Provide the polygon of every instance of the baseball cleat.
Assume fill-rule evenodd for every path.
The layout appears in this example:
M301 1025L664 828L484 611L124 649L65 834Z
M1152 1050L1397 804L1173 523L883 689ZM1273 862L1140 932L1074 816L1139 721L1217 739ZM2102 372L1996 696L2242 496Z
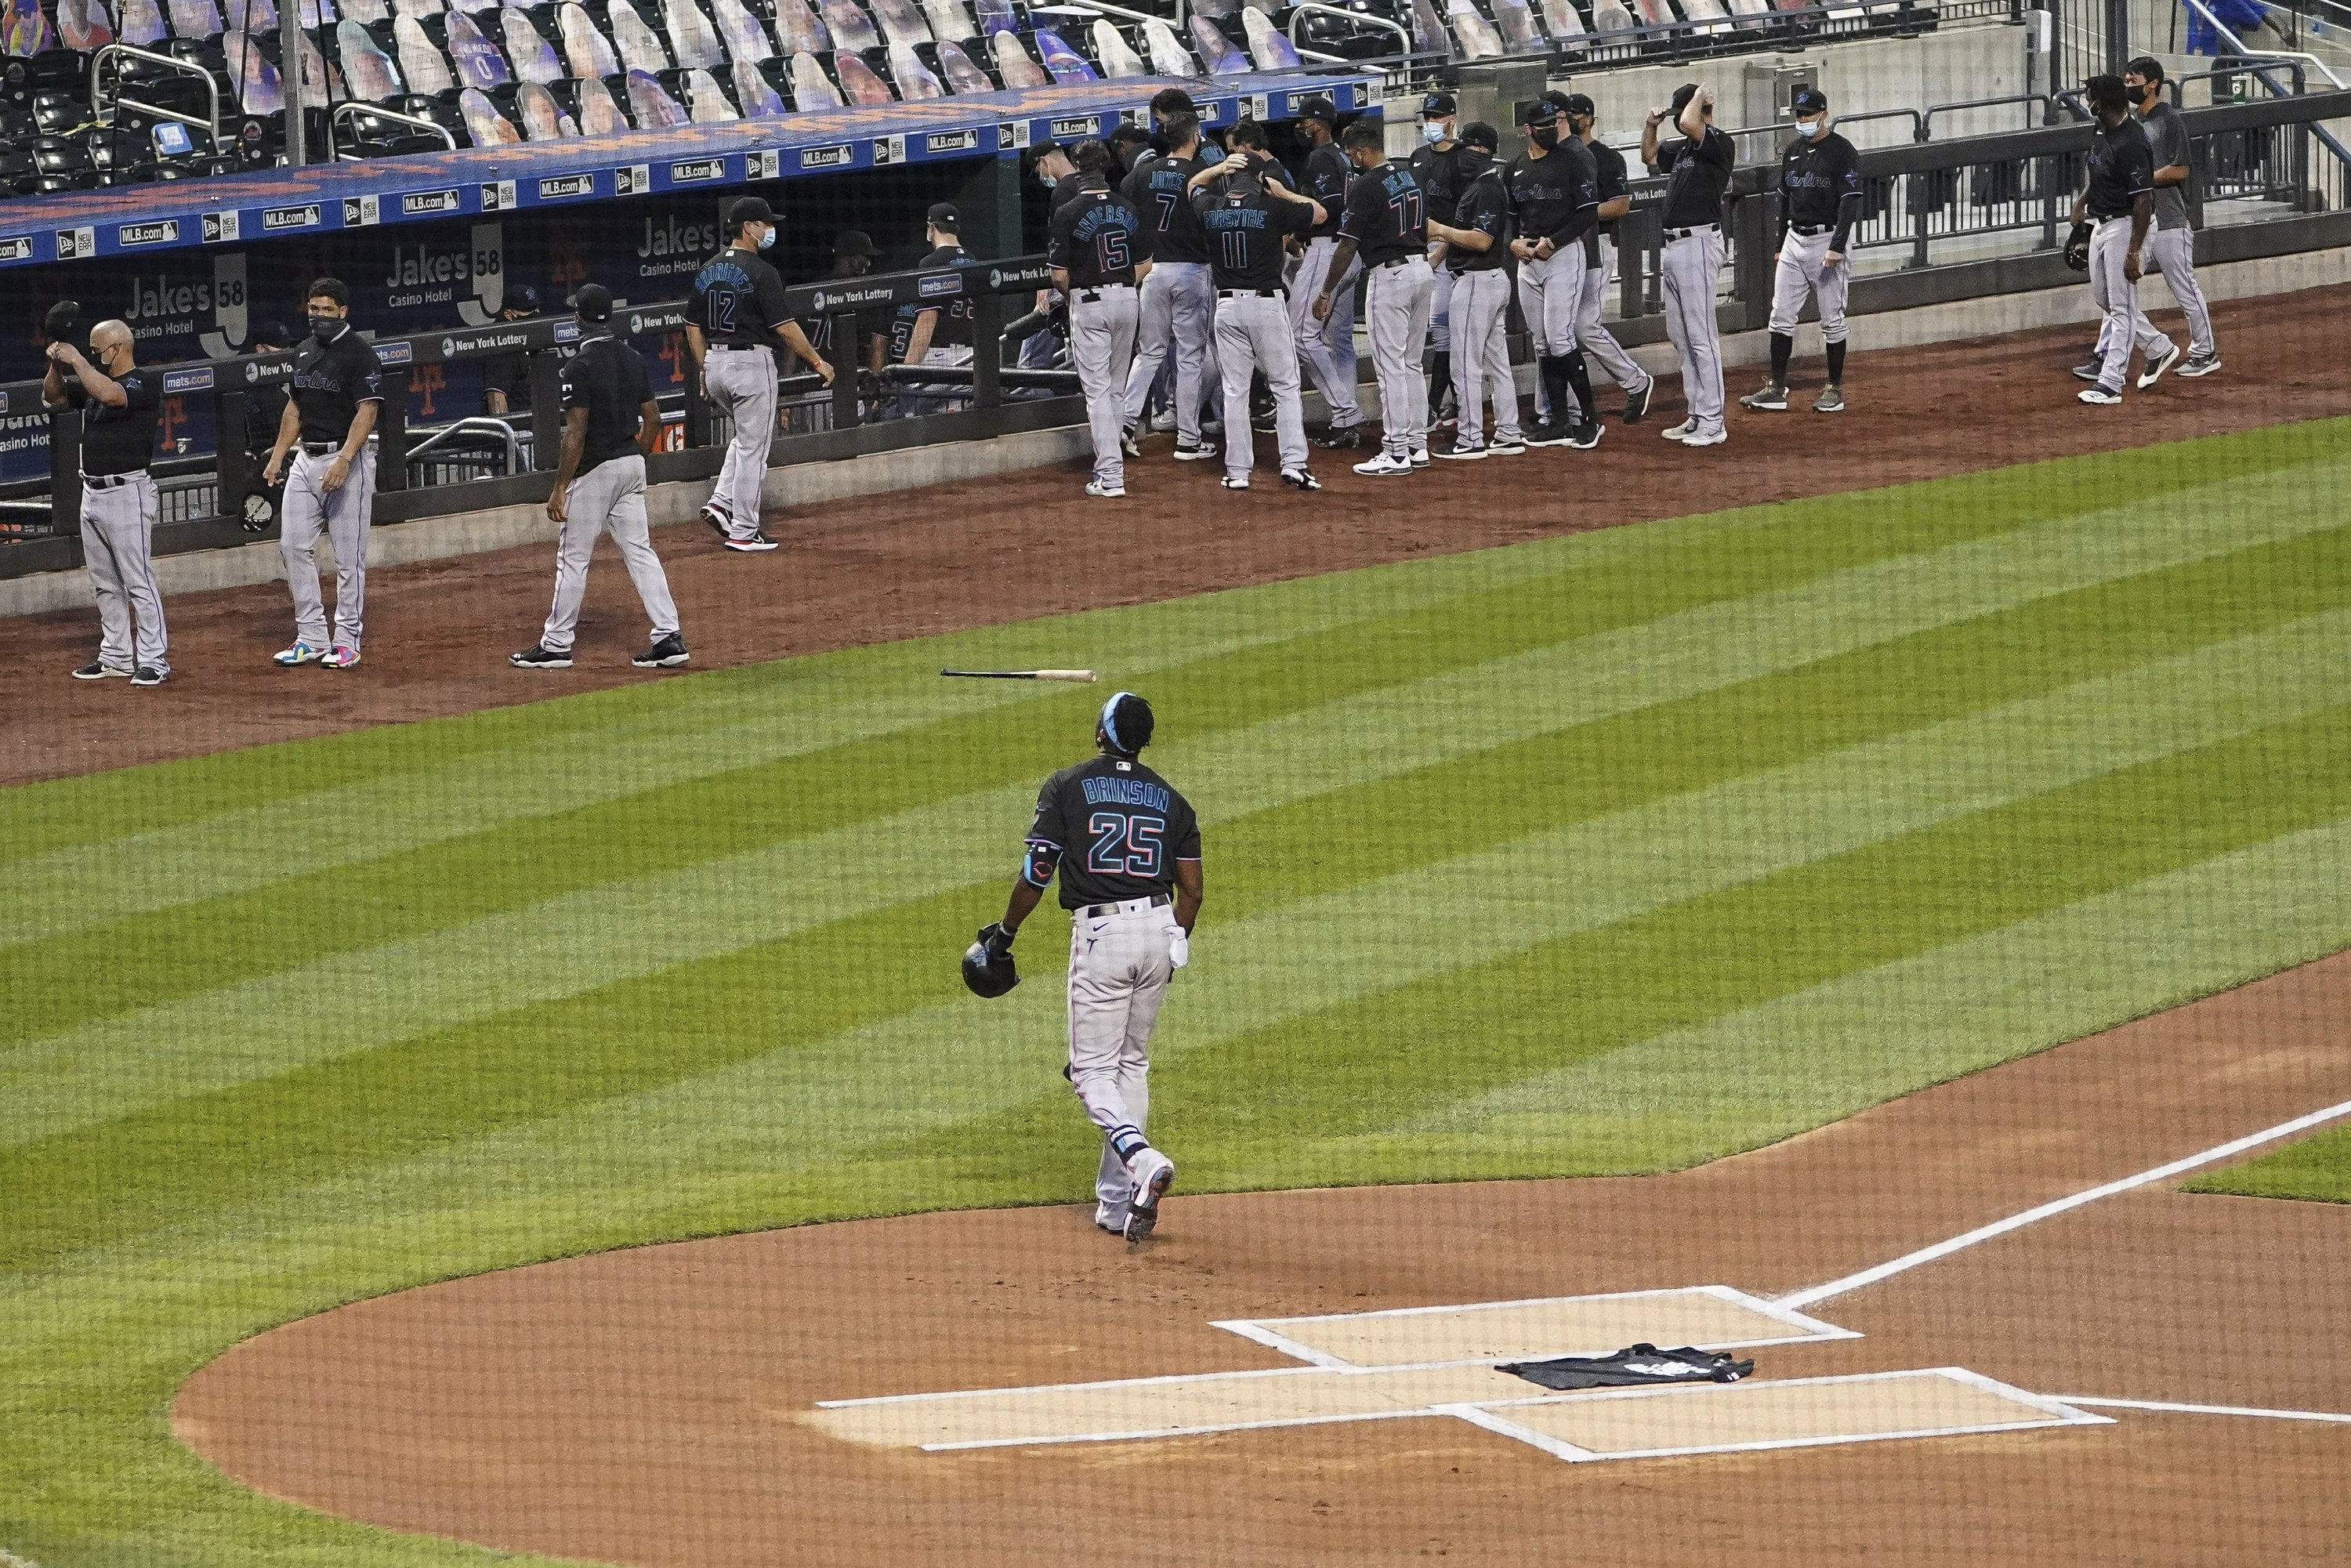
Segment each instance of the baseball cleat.
M1093 1220L1095 1227L1113 1236L1124 1238L1130 1207L1124 1203L1118 1204L1098 1201Z
M1123 486L1109 486L1098 480L1089 480L1084 486L1084 494L1094 498L1123 498L1127 493Z
M151 666L139 666L131 675L131 685L135 687L152 687L163 685L168 677L167 673Z
M1250 482L1248 476L1239 476L1225 475L1220 477L1219 483L1222 487L1228 490L1245 491L1250 488Z
M1481 441L1457 441L1452 449L1432 454L1451 460L1481 460L1489 455L1489 447Z
M726 507L714 502L705 504L700 508L699 517L723 538L728 538L731 525L731 515Z
M2167 340L2161 351L2147 362L2147 369L2137 379L2137 386L2140 391L2150 388L2179 360L2182 350L2177 343Z
M1313 438L1315 444L1329 450L1347 450L1359 448L1361 442L1361 424L1353 424L1332 426L1324 433Z
M1149 1239L1155 1227L1158 1206L1176 1174L1174 1162L1155 1149L1144 1148L1129 1164L1129 1170L1137 1186L1130 1203L1125 1232L1127 1241L1138 1244Z
M1487 450L1496 455L1522 455L1527 448L1523 434L1514 433L1508 435L1497 434L1489 441Z
M1408 455L1408 460L1414 468L1423 468L1428 466L1430 460L1430 454L1426 447L1412 449Z
M1604 427L1596 420L1589 423L1571 428L1567 444L1578 450L1591 450L1599 445Z
M1405 476L1415 472L1407 455L1400 456L1383 451L1368 460L1353 465L1353 471L1361 476L1374 477Z
M1174 450L1174 457L1179 461L1202 461L1214 459L1219 455L1217 448L1205 442L1196 442L1187 444L1179 439Z
M1696 419L1690 419L1660 433L1663 438L1673 442L1685 442L1697 433L1698 426Z
M2200 354L2191 352L2186 363L2181 366L2177 372L2178 376L2183 379L2199 378L2221 369L2221 361L2217 353Z
M1816 396L1813 407L1814 412L1823 413L1844 413L1847 406L1840 388L1831 384Z
M726 539L725 549L740 553L753 553L773 550L779 548L778 543L767 536L761 531L756 531L747 538L737 538L730 536Z
M2121 391L2101 383L2083 390L2077 395L2080 402L2086 404L2107 405L2120 404L2123 401Z
M1724 444L1727 440L1727 429L1718 425L1713 427L1698 429L1681 438L1681 444L1687 447L1703 447Z
M336 644L319 660L322 667L332 669L345 669L356 666L360 661L360 654L356 647L346 644Z
M2091 382L2097 382L2103 379L2104 364L2103 356L2095 356L2072 368L2072 374L2078 379Z
M690 662L690 654L680 634L674 633L658 639L643 652L632 657L632 665L640 668L664 668L681 666Z
M283 668L321 662L325 651L298 640L293 644L273 655L273 662Z
M1739 401L1740 405L1750 410L1766 411L1784 411L1788 406L1787 388L1775 381L1768 382L1755 392L1741 397Z
M1637 423L1646 414L1656 388L1654 379L1636 389L1627 392L1622 416L1626 423Z
M1544 421L1539 421L1525 429L1523 435L1524 445L1531 447L1550 447L1568 444L1570 433L1567 427Z
M1278 418L1276 411L1270 407L1251 413L1250 424L1253 431L1264 433L1274 433L1278 428Z
M1283 482L1302 492L1320 491L1322 487L1321 482L1309 471L1302 468L1286 468L1281 471L1280 476Z
M1121 437L1121 447L1124 456L1140 458L1143 455L1138 437L1137 427L1130 424L1124 428Z
M129 677L133 676L135 672L131 669L110 665L100 661L76 669L71 672L72 678L87 681L94 681L115 676Z
M1176 427L1176 418L1172 409L1163 409L1154 414L1149 423L1149 427L1154 433L1164 434L1175 431Z
M573 666L573 658L569 651L559 652L549 650L539 644L509 655L509 663L514 667L527 669L568 669Z

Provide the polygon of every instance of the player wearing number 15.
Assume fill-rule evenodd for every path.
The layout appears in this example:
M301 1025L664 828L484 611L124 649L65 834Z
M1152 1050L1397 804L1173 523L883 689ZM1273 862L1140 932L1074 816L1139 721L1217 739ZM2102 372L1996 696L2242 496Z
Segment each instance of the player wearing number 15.
M1056 286L1069 300L1071 347L1087 408L1095 454L1092 476L1084 491L1091 497L1113 498L1123 497L1125 389L1134 353L1138 321L1137 284L1151 269L1140 218L1134 209L1109 189L1110 152L1100 141L1086 141L1071 150L1076 193L1058 201L1051 221L1049 256Z
M993 955L1008 951L1018 929L1059 873L1061 902L1073 916L1068 985L1069 1080L1103 1141L1096 1179L1098 1227L1138 1243L1150 1236L1176 1166L1145 1139L1149 1039L1173 970L1185 967L1203 894L1200 833L1195 810L1181 794L1137 758L1153 736L1155 718L1148 703L1134 694L1120 691L1104 703L1094 728L1097 756L1052 774L1040 789L1021 865L1001 921L982 929L978 942Z
M713 493L701 514L732 551L755 552L777 548L759 528L761 486L775 429L778 385L774 344L780 340L830 386L834 373L788 312L782 277L759 254L772 246L778 231L776 216L764 199L747 195L731 204L726 217L727 246L699 269L689 305L686 331L688 345L710 397L731 418L735 430Z

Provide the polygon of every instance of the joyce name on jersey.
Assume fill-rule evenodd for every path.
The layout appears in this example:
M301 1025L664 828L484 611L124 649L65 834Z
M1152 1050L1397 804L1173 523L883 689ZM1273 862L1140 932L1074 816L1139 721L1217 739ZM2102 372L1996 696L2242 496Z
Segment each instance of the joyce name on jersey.
M1050 884L1059 868L1061 904L1067 908L1145 897L1173 889L1176 861L1200 859L1200 835L1196 817L1189 802L1155 773L1137 761L1104 755L1057 772L1043 784L1028 836L1023 877L1039 888Z

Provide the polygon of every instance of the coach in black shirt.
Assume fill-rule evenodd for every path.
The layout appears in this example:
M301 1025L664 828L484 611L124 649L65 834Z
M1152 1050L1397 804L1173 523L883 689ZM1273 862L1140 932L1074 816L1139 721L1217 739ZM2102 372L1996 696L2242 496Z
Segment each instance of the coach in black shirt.
M273 658L282 668L315 664L338 670L360 663L367 561L376 464L369 444L381 402L381 367L373 348L348 321L349 287L339 279L325 277L310 285L306 301L309 335L298 347L285 413L263 478L273 485L286 473L280 542L296 622L296 640ZM314 558L319 532L328 533L336 555L338 591L331 640Z
M132 333L124 322L110 319L90 329L89 354L67 341L49 343L42 398L48 406L81 409L79 539L99 614L101 636L98 660L71 673L80 680L126 675L137 686L157 686L169 677L168 643L160 596L152 568L152 533L158 513L158 492L150 473L160 403L160 376L135 366Z
M1688 83L1677 89L1669 107L1651 112L1645 126L1642 155L1652 170L1670 176L1663 214L1664 239L1661 265L1668 333L1678 353L1688 418L1663 434L1669 440L1703 447L1725 441L1722 376L1716 312L1716 286L1726 251L1722 222L1725 190L1735 162L1731 139L1711 124L1712 99L1705 83ZM1682 135L1660 145L1660 126L1670 119Z

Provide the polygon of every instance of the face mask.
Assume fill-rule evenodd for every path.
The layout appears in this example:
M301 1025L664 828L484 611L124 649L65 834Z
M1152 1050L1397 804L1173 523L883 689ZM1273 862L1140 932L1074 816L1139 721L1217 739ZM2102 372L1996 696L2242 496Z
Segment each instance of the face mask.
M1040 184L1045 190L1050 191L1055 188L1058 183L1058 177L1050 173L1040 172L1037 176Z
M761 251L767 251L773 246L777 233L772 226L764 227L758 243L758 248Z
M1797 124L1801 133L1807 138L1816 137L1825 124L1825 117L1814 117L1797 120Z
M323 346L330 343L343 330L344 323L341 318L316 316L308 318L308 324L315 340Z
M1460 165L1464 178L1473 180L1485 172L1493 162L1492 156L1481 149L1469 148L1465 150L1460 162Z
M1442 120L1425 121L1422 127L1423 139L1426 143L1434 145L1441 142L1447 139L1447 128Z
M1531 138L1534 146L1548 152L1555 149L1559 141L1559 131L1555 125L1541 125L1529 128Z

